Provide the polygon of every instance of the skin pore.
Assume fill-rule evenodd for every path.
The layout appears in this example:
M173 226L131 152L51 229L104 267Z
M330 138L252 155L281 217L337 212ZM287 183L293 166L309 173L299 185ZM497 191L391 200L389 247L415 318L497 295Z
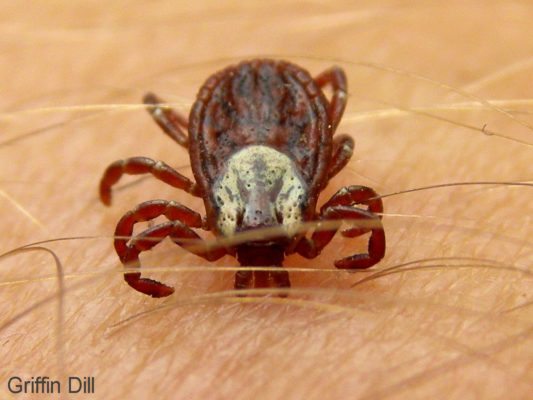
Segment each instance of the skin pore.
M48 2L29 8L6 2L2 6L0 51L7 62L0 63L0 217L3 229L2 253L40 240L86 236L95 237L42 244L61 260L66 290L60 310L55 296L58 284L53 256L44 250L28 251L0 259L2 275L0 397L18 398L8 392L6 381L13 376L30 377L95 376L96 394L87 398L350 398L526 398L532 388L531 280L533 193L530 187L493 184L436 188L384 198L387 255L373 270L351 274L333 269L333 260L365 250L366 239L335 238L318 259L306 260L296 255L285 259L294 291L287 297L234 297L231 292L237 261L227 256L211 264L166 241L141 257L144 267L166 269L143 274L176 287L175 295L159 301L135 292L124 283L111 238L118 218L139 203L151 199L173 199L204 214L202 202L152 179L123 178L115 191L111 209L98 202L97 187L102 172L114 160L140 155L164 161L191 178L187 152L164 135L143 109L140 98L148 91L156 93L186 115L198 88L211 73L231 63L259 55L286 58L308 69L314 76L334 64L344 67L348 77L348 107L336 133L351 134L356 143L353 160L333 179L319 200L325 203L342 185L368 185L383 195L403 190L453 182L526 182L532 179L531 99L532 7L526 1L506 2L419 2L409 6L386 0L369 2L308 3L216 2L178 4L171 1L139 3L124 1L101 6L91 2ZM376 278L372 274L405 263L413 263Z

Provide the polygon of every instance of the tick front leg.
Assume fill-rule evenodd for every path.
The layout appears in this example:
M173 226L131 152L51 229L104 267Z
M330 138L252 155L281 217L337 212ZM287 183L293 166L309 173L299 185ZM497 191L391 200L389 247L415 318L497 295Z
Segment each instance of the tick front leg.
M361 186L351 186L342 189L338 192L322 207L319 219L323 221L344 219L363 222L356 226L342 231L342 235L348 237L356 237L371 231L368 247L368 253L358 254L335 261L335 267L343 269L363 269L368 268L380 261L384 257L386 246L385 235L381 221L382 216L376 213L382 213L383 207L381 200L372 188ZM310 239L303 238L295 249L298 253L307 258L313 258L319 255L322 249L331 241L338 229L320 229L320 223ZM367 205L367 210L355 207L355 204Z
M337 206L348 206L352 207L357 204L365 205L370 213L375 214L380 219L382 218L383 206L382 201L378 194L371 188L364 186L355 185L347 187L341 188L332 198L321 207L321 219L325 218L325 214L328 209ZM341 234L346 237L356 237L369 232L370 228L360 227L354 227L343 230Z
M352 186L344 187L339 190L321 207L321 213L323 213L327 208L338 205L347 206L352 206L357 204L366 205L369 211L379 214L383 212L383 205L381 197L371 188L365 186L353 185Z
M314 79L316 83L321 89L327 85L331 85L333 92L329 108L329 116L332 126L332 131L334 133L341 119L345 109L347 101L347 81L345 73L341 68L335 66L321 73Z
M143 98L143 102L148 106L147 110L154 120L167 135L185 148L188 148L189 144L189 139L186 133L188 126L188 122L186 118L172 109L160 104L165 102L152 93L147 93Z
M342 232L343 236L357 237L370 229L371 233L368 244L368 253L357 254L334 261L335 266L340 269L366 269L378 263L385 255L386 244L384 231L380 217L366 210L344 206L334 206L325 210L323 214L326 219L346 219L365 222L364 227L358 227L346 230ZM327 240L327 233L326 238L328 243L333 236Z
M150 173L156 178L172 186L183 190L195 196L200 196L200 191L198 186L192 181L163 162L144 157L133 157L123 160L119 160L112 163L106 170L101 178L99 190L101 201L106 205L111 205L111 187L125 174L136 175Z
M353 153L354 145L354 141L350 136L346 135L342 135L337 137L333 140L333 144L332 159L330 163L328 174L328 180L332 178L345 167L351 158Z
M210 261L214 261L226 254L225 248L208 249L201 245L202 239L191 228L205 228L200 215L187 207L171 201L155 200L143 203L123 216L117 225L115 232L115 249L122 263L128 268L140 268L139 254L145 251L150 250L165 238L170 237L173 242L193 253ZM153 297L164 297L173 293L173 288L157 281L141 277L141 272L128 273L123 274L126 282L136 290ZM162 215L166 216L170 221L152 227L133 237L129 240L133 232L134 225L139 222L151 220Z

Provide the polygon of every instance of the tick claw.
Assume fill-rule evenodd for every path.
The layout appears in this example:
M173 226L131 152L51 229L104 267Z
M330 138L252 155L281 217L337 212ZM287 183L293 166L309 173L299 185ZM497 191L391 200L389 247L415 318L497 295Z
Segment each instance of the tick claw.
M173 288L162 283L151 279L145 278L139 279L133 279L127 282L129 285L138 291L150 296L156 298L166 297L174 293L174 288Z
M101 193L100 195L100 199L102 203L106 206L110 206L111 204L111 194L110 192L108 193Z

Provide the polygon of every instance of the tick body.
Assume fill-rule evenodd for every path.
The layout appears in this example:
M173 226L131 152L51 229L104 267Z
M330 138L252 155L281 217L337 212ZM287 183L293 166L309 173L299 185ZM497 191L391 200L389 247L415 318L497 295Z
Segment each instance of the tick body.
M135 157L114 162L107 168L100 182L100 199L109 206L111 199L111 188L123 174L150 174L166 183L203 199L206 211L205 219L194 211L173 201L155 200L144 202L125 214L117 224L114 243L117 254L124 265L140 268L139 253L150 249L167 237L180 246L209 261L213 261L227 254L235 256L242 266L279 266L279 271L238 271L235 277L235 288L290 287L289 274L281 267L284 257L294 252L308 258L315 258L331 240L339 228L317 229L309 236L297 228L304 222L344 219L364 221L369 228L353 227L341 231L342 236L354 237L369 233L368 253L356 254L335 261L335 267L345 269L362 269L370 267L382 259L385 253L385 234L381 224L382 202L373 189L362 186L343 187L317 211L316 206L319 195L328 183L350 160L355 145L348 135L333 136L346 106L347 84L343 69L331 67L313 79L306 70L289 62L259 59L248 61L227 68L211 76L200 89L188 120L176 112L160 105L163 101L151 93L143 97L149 113L166 134L189 151L195 182L189 179L162 162L143 157ZM227 237L262 228L278 228L283 234L263 240L250 241L230 247L213 249L199 246L186 246L191 239L201 240L194 229L211 230L217 237ZM135 289L153 297L164 297L174 292L173 287L141 276L141 272L129 272L124 275L127 283ZM163 214L169 221L154 226L128 240L136 223L154 219ZM327 99L321 89L329 85L332 90L331 99Z

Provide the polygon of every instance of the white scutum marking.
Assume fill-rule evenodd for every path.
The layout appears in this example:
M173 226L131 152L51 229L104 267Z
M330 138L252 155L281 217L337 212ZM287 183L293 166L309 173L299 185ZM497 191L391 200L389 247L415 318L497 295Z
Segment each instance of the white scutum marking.
M219 210L217 224L220 232L226 236L230 236L234 234L237 228L237 217L239 213L243 214L246 221L252 219L254 214L259 213L263 216L272 216L274 220L270 220L269 226L278 224L274 216L279 213L283 218L283 225L289 236L293 235L298 225L302 220L302 208L305 201L307 188L294 163L287 155L267 146L258 145L246 147L233 155L228 161L227 166L220 179L215 183L214 192L214 198ZM241 194L241 187L249 193L247 198ZM258 169L258 165L265 167ZM257 208L259 203L262 208Z

